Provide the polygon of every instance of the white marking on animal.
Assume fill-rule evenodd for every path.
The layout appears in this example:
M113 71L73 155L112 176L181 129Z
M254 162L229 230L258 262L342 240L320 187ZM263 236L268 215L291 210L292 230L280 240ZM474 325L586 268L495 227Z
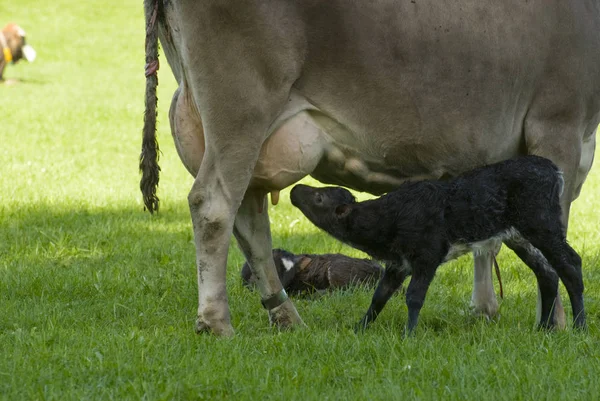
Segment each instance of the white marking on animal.
M28 62L33 62L36 58L36 52L34 49L34 48L27 44L28 45L23 46L22 49L23 54L25 58Z
M283 257L284 258L281 258L283 265L286 271L287 271L291 270L294 266L294 262L291 260L287 258Z
M515 229L511 227L511 228L498 234L495 236L485 240L471 243L460 243L452 244L444 260L446 262L457 258L469 252L473 252L474 256L485 255L498 249L504 240L509 239L522 240L521 234Z

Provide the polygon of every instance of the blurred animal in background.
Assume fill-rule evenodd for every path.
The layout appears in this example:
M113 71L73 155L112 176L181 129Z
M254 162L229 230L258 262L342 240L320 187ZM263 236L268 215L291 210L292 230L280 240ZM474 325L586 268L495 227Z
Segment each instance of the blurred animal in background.
M305 292L342 288L346 288L355 285L375 285L383 273L383 268L376 262L370 259L361 259L353 258L340 254L324 254L320 255L308 254L301 254L297 255L282 249L273 249L272 253L278 275L285 290L291 294L299 294ZM256 284L256 278L252 273L247 262L242 267L241 274L244 285L252 289Z
M0 33L0 46L2 49L2 54L0 57L0 81L3 80L4 69L8 63L16 64L19 60L24 59L32 63L36 57L36 51L26 41L26 35L24 30L16 24L10 23L4 27Z

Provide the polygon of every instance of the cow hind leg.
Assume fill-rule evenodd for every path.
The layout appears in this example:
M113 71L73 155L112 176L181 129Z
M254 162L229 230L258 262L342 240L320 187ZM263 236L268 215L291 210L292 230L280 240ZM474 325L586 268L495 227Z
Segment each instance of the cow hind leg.
M260 138L255 135L242 136L231 141L218 135L228 132L244 132L237 126L235 130L216 129L214 138L206 128L207 146L201 166L188 197L194 232L198 277L199 301L197 327L198 332L210 331L218 335L230 335L234 332L230 322L229 308L225 283L228 248L233 229L235 217L247 189L261 144ZM245 233L243 225L254 226L258 229L252 235L265 238L270 234L264 231L265 224L259 224L255 221L258 208L256 204L254 210L245 208L237 229L241 233ZM254 128L246 131L254 134L259 131ZM267 129L267 125L262 125L260 132ZM261 246L267 246L268 242L263 240ZM270 247L264 250L265 254L271 251ZM294 322L293 318L280 320ZM262 259L261 253L257 256Z
M562 172L565 184L560 200L562 221L565 235L568 225L571 202L575 199L589 171L593 159L595 139L594 131L582 134L578 131L582 129L579 121L566 122L562 120L555 121L550 118L544 118L544 113L551 113L557 106L544 105L541 109L542 113L531 110L524 126L527 153L548 158L554 162ZM558 327L566 327L565 312L558 292L554 310L555 320ZM548 260L559 276L563 280L560 272L552 262ZM560 113L555 111L555 115L567 114L563 109ZM538 301L542 300L541 295L538 291ZM537 310L541 309L540 301ZM568 106L563 106L568 110Z
M268 209L264 192L254 191L247 192L235 218L234 233L240 248L244 254L251 270L256 279L255 283L263 297L263 303L269 312L270 322L280 328L288 328L305 325L293 305L282 290L282 285L278 276L271 251L272 243L269 222ZM257 208L262 208L262 212L257 212ZM264 233L264 235L256 235L256 233Z
M273 125L288 100L292 85L300 75L304 53L301 29L291 29L288 21L295 21L295 5L285 2L274 4L263 19L256 19L256 3L227 3L217 7L210 2L175 3L174 10L180 26L182 61L186 70L185 81L202 121L205 140L204 155L188 198L194 233L199 290L197 330L226 335L233 334L226 289L226 266L230 239L233 232L235 217L247 191L262 145L273 129ZM251 210L247 208L241 221L248 218L245 224L260 228L251 235L267 238L266 221L259 224L258 208ZM294 309L287 319L280 318L281 322L299 323ZM263 249L258 255L261 260L271 249ZM269 242L264 240L255 246L265 246ZM270 299L277 294L262 294ZM240 38L241 29L248 33Z
M197 257L199 301L197 328L198 332L207 331L227 335L232 334L225 283L227 258L230 237L233 232L234 219L246 192L262 142L261 137L268 130L268 125L259 115L243 119L249 122L243 127L226 127L231 124L222 120L212 126L209 118L205 119L206 150L197 176L188 198L193 225ZM269 235L267 218L259 215L258 206L255 202L253 210L246 204L238 223L238 236L244 246L244 237L248 243L245 252L252 250L257 256L253 264L257 273L266 268L260 265L266 256L271 252L270 241L265 240ZM287 301L287 305L280 313L276 322L284 325L301 323L293 306ZM271 299L277 293L266 293L268 285L262 288L263 299ZM227 121L238 121L234 113L222 113L233 117ZM246 227L254 227L257 231L246 230ZM279 304L271 304L270 309L275 309ZM255 249L260 246L266 247L259 252ZM259 239L250 241L252 235ZM263 121L257 128L257 121ZM241 135L228 135L235 132Z
M473 313L477 316L483 316L488 319L492 319L497 315L499 307L494 289L493 282L492 267L494 258L500 250L501 241L497 245L482 252L477 252L473 254L474 262L474 278L472 295L471 300L471 308Z
M201 119L186 84L182 83L173 95L169 115L171 131L176 149L182 163L192 176L197 177L205 154L204 132ZM211 331L218 335L228 336L233 335L227 303L227 296L224 283L225 277L225 269L210 270L206 267L202 267L200 260L197 255L198 269L199 304L196 331L200 332ZM202 252L202 245L196 240L197 254ZM212 283L211 288L206 290L201 289L208 283ZM189 208L192 212L192 220L194 220L194 214L191 203ZM194 232L197 237L197 227L194 223ZM220 254L227 252L219 248ZM213 245L212 250L216 250Z

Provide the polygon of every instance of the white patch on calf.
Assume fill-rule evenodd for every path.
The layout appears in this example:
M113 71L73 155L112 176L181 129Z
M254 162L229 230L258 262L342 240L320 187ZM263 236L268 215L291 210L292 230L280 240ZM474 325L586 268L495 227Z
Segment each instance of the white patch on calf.
M522 238L519 232L515 229L511 227L511 228L485 240L471 243L460 243L452 244L443 262L447 262L461 256L470 251L476 256L483 255L487 253L498 249L503 241L510 238L513 239Z
M291 270L294 266L294 262L291 260L286 258L282 258L281 260L284 267L286 271L287 271Z

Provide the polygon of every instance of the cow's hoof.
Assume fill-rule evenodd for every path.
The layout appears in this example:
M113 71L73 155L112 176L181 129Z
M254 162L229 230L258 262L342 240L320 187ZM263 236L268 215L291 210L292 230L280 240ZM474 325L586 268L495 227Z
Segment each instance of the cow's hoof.
M476 303L472 301L470 305L471 313L476 317L481 317L489 321L495 320L497 318L499 310L499 306L496 299L492 299L485 302Z
M269 310L269 319L271 324L282 330L286 330L298 328L306 327L306 325L301 318L292 302L288 299L281 305L273 309Z
M197 317L195 329L196 334L201 334L206 333L213 334L220 337L232 337L234 334L234 330L229 322L216 322L210 325L201 318Z
M565 330L567 327L567 322L565 313L564 308L560 299L560 297L557 297L557 301L554 306L554 312L555 328L559 330Z
M554 322L552 323L553 329L558 330L565 330L567 326L566 317L560 294L556 298L553 307L554 318ZM536 310L536 321L539 326L543 326L543 322L541 322L541 300L539 290L538 292L538 300Z

